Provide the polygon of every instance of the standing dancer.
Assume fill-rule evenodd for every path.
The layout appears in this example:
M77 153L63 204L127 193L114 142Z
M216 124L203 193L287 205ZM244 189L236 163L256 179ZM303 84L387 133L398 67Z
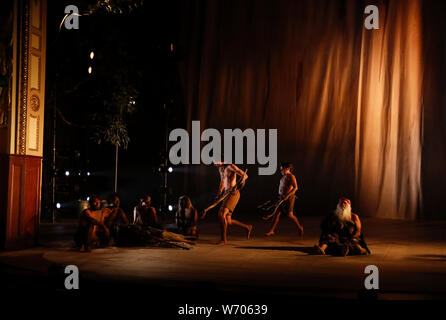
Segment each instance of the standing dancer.
M240 192L235 188L237 175L242 176L242 184L248 177L248 175L233 164L226 164L223 162L215 163L219 171L220 177L220 184L217 198L221 196L223 192L230 193L225 199L222 204L219 211L219 218L221 229L221 241L217 244L223 245L227 244L227 228L233 224L241 227L245 229L247 233L247 239L249 239L252 231L252 225L247 225L232 218L232 214L240 198Z
M293 166L291 162L283 162L280 168L282 176L279 186L279 199L283 200L278 209L274 217L274 220L272 225L270 231L265 234L267 236L272 236L280 218L281 213L287 214L290 219L297 225L299 236L303 237L303 228L298 219L294 216L293 212L295 197L295 193L298 189L297 182L295 176L291 173Z

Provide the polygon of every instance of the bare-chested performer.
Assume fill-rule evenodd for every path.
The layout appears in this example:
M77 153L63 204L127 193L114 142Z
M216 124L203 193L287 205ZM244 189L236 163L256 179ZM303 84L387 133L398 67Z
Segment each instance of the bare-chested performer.
M103 208L102 223L109 229L110 233L109 245L113 245L114 242L117 235L118 231L120 225L129 224L129 221L125 213L121 207L120 209L120 198L118 194L114 193L109 197L109 201L112 205L104 209Z
M291 173L293 166L291 162L283 162L280 168L282 176L279 186L279 199L287 199L279 207L270 230L264 235L268 236L272 236L280 218L281 213L286 214L297 226L299 235L303 237L304 230L298 219L294 216L293 212L295 197L295 193L298 189L297 182L295 176Z
M135 207L134 212L134 224L147 225L156 228L161 228L158 218L156 210L151 204L151 199L150 195L146 195L140 202L138 206Z
M89 208L84 210L80 215L79 220L79 226L77 231L74 237L76 244L80 249L81 252L89 252L92 244L94 241L98 241L98 234L101 233L105 235L108 239L109 234L109 230L102 221L102 217L101 202L100 198L96 196L92 196L89 200Z
M227 228L233 224L241 227L245 229L247 233L247 239L249 239L252 231L252 225L247 225L232 218L232 214L239 200L240 196L240 191L235 188L223 202L219 211L219 218L221 229L221 240L218 244L224 245L227 244ZM225 192L229 192L236 184L237 175L241 176L243 181L247 179L248 175L233 164L226 164L223 162L219 162L215 164L219 170L220 178L220 184L217 198Z

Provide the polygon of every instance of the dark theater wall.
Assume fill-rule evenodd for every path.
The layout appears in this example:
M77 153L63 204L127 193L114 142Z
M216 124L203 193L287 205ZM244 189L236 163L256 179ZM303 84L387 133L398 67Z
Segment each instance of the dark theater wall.
M421 217L438 218L445 217L438 185L445 181L444 158L444 111L445 105L444 86L445 50L444 23L441 18L445 5L430 1L339 1L191 1L183 2L182 30L179 45L186 54L179 68L187 117L183 125L189 128L192 120L201 120L201 129L208 128L278 128L278 161L294 161L299 187L297 207L301 214L324 214L335 206L337 197L345 196L352 199L353 209L362 215L387 218L412 219ZM241 206L252 207L276 192L279 176L259 176L252 167L248 184L243 192ZM218 175L210 168L193 169L185 176L185 189L197 196L216 189ZM364 29L364 9L369 3L379 6L379 30ZM205 178L197 185L198 171Z
M446 202L444 198L446 181L446 63L446 17L446 1L424 1L423 6L423 58L424 64L423 87L423 123L422 180L423 216L429 218L446 218Z

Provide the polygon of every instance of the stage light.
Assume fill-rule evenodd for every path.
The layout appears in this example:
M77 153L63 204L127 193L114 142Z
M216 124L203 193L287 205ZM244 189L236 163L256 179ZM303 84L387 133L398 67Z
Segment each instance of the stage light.
M70 174L70 172L69 171L65 171L65 176L69 176Z
M89 201L90 199L90 197L86 197L88 198L85 200Z
M169 211L173 211L173 206L171 205L169 205L168 208Z
M90 59L93 59L94 57L94 53L92 50L90 53Z
M88 68L88 73L91 74L92 72L92 68L90 65Z
M56 206L57 209L60 209L61 208L61 204L59 203L57 203Z
M169 167L168 170L168 172L171 172L169 173L173 172L173 168L171 167Z
M89 172L87 172L87 176L90 176L92 174Z

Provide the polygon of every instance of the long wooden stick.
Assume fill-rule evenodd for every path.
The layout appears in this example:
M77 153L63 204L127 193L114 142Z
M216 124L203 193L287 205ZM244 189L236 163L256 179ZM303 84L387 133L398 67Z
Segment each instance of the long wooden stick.
M238 183L232 188L226 192L221 196L211 205L202 211L200 215L202 220L203 219L204 219L208 211L210 210L226 199L234 190L240 190L244 187L243 176ZM248 170L247 168L244 172L246 174Z
M267 201L266 201L263 203L257 206L258 209L266 210L268 209L265 209L265 206L269 205L272 201L273 200L269 200Z

